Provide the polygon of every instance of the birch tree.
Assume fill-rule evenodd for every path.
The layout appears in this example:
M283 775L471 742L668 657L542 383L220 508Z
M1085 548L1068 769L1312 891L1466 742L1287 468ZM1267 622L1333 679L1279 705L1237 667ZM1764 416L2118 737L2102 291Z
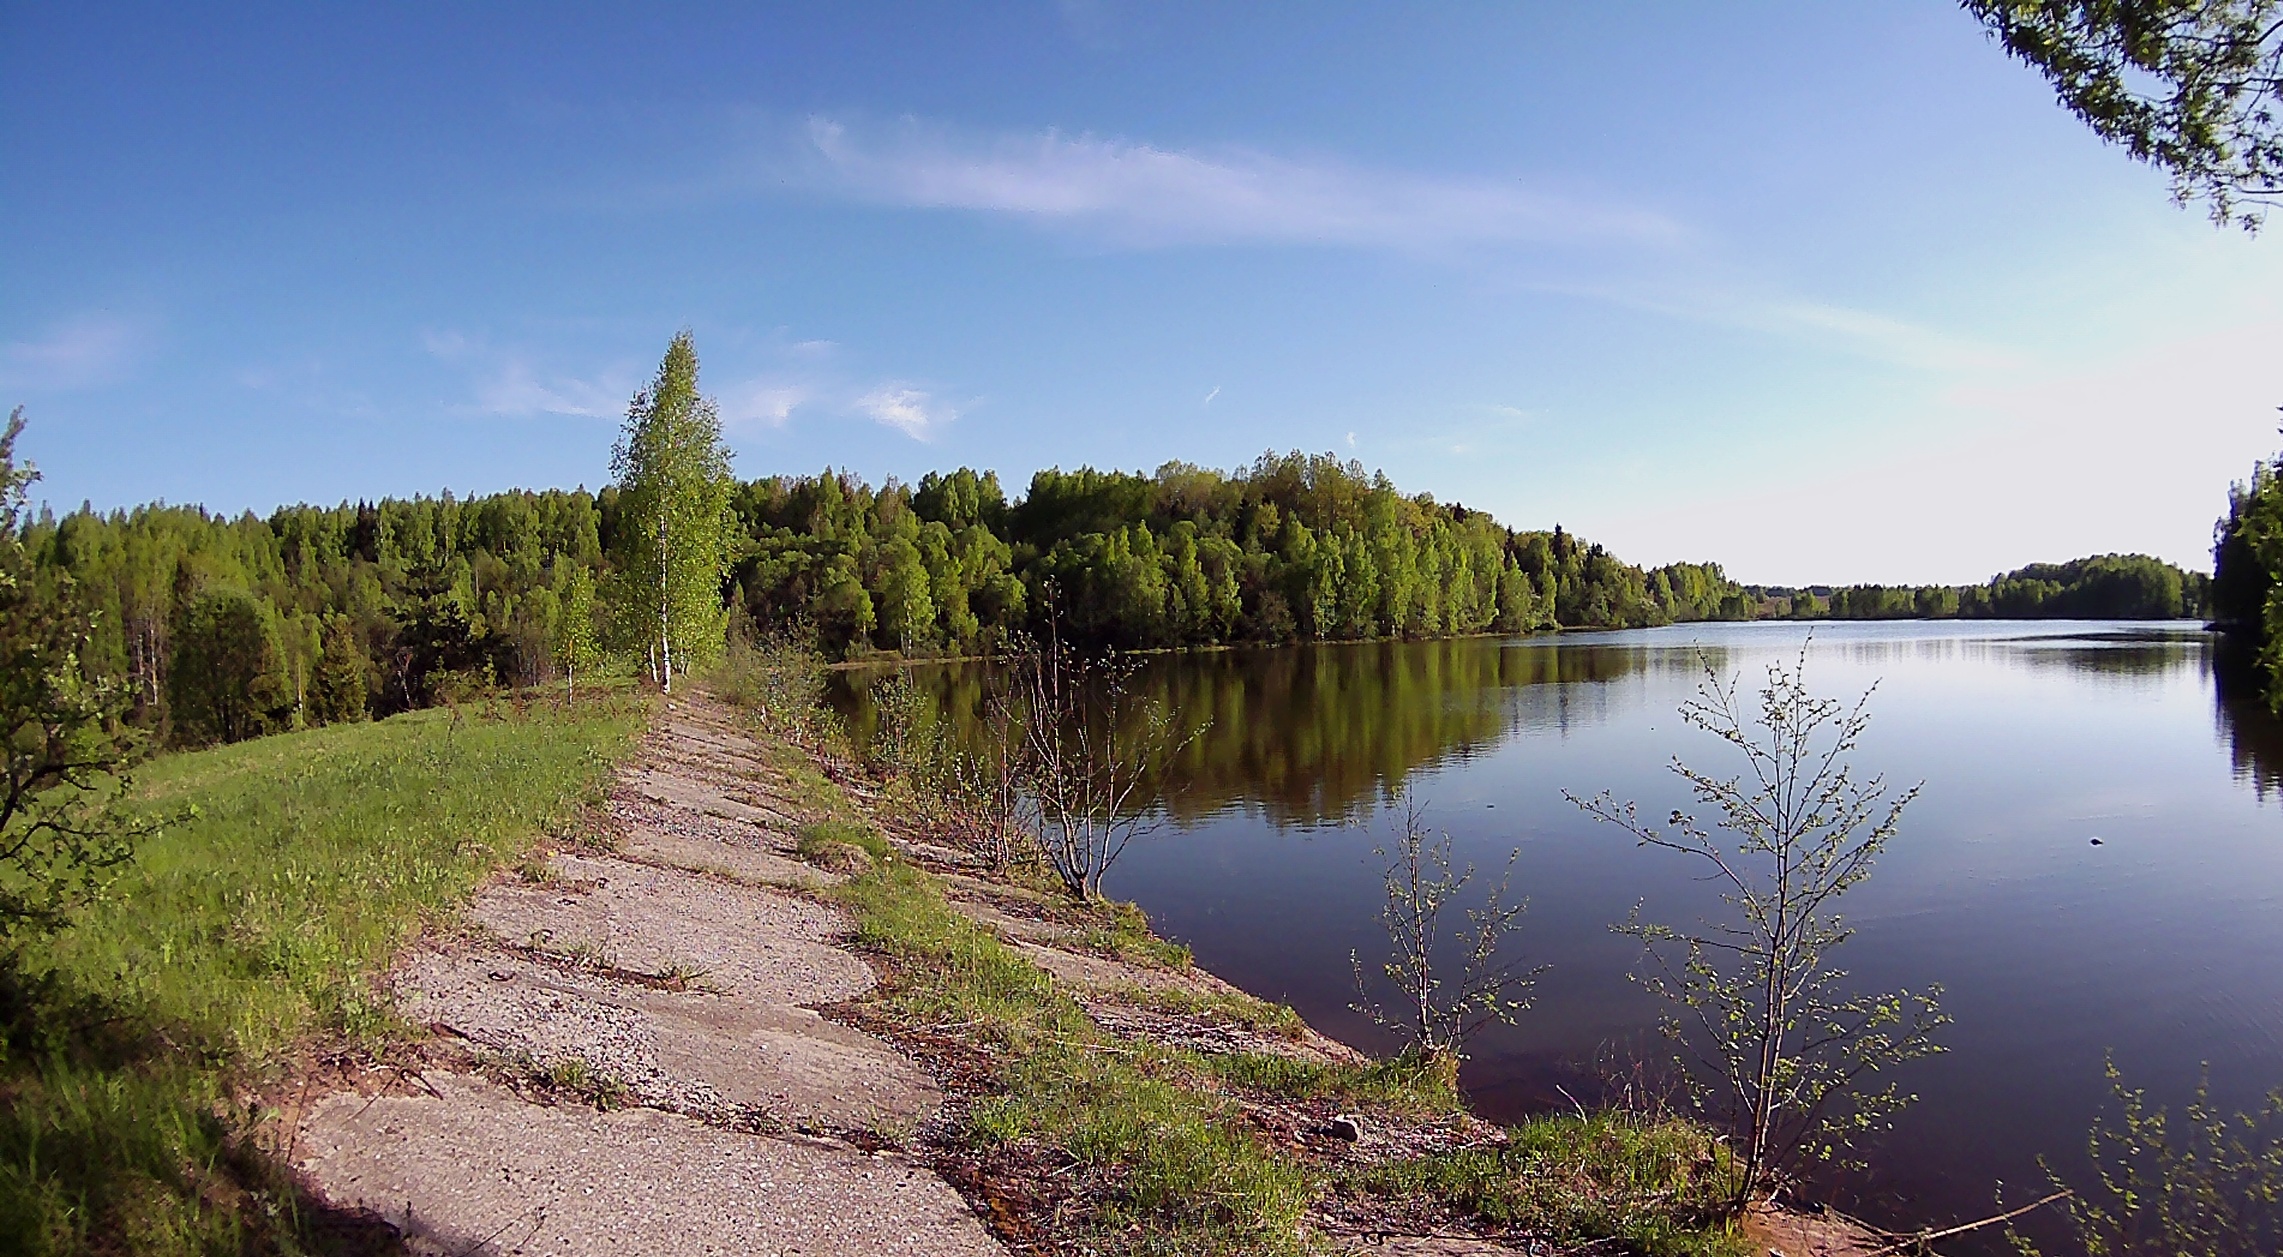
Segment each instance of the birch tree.
M717 407L698 392L698 362L691 333L685 330L674 337L651 385L633 398L622 435L613 452L613 468L620 494L619 563L627 605L620 609L641 640L654 678L670 693L673 676L705 661L721 648L727 618L721 590L732 560L731 455L723 442Z
M1642 844L1690 857L1729 910L1688 930L1631 919L1616 928L1645 942L1656 965L1644 983L1675 1007L1664 1029L1694 1057L1698 1101L1732 1123L1738 1139L1732 1205L1739 1213L1755 1197L1770 1195L1802 1161L1834 1159L1852 1134L1878 1128L1914 1098L1880 1076L1943 1049L1932 1036L1948 1019L1938 1012L1940 988L1874 994L1851 991L1831 954L1853 934L1836 910L1841 896L1867 878L1919 789L1891 790L1882 777L1859 779L1848 761L1868 724L1868 692L1852 706L1807 691L1804 646L1796 666L1771 665L1755 706L1706 664L1705 681L1680 713L1686 724L1716 737L1745 760L1745 771L1723 778L1674 760L1670 768L1714 817L1710 827L1678 808L1661 827L1605 792L1589 800L1564 793L1588 814L1631 833Z

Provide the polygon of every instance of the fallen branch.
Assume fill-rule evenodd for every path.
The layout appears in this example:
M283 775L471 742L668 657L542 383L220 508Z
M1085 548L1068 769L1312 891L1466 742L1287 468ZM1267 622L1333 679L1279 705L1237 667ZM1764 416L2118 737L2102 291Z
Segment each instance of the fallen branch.
M1881 1257L1914 1245L1921 1245L2012 1220L2044 1206L2075 1195L2073 1191L2062 1190L2019 1208L1972 1222L1941 1229L1922 1231L1911 1235L1893 1239L1886 1245L1872 1251L1867 1257Z

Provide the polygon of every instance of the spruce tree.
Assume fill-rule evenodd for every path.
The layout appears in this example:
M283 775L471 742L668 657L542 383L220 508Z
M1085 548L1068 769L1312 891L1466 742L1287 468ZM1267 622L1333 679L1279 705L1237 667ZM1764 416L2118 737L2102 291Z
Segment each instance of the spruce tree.
M619 565L627 604L619 609L630 636L643 643L661 687L670 693L673 674L701 663L722 647L726 613L721 592L730 567L733 534L731 454L723 443L717 409L698 392L698 362L690 331L674 337L651 385L634 398L613 457L621 521Z

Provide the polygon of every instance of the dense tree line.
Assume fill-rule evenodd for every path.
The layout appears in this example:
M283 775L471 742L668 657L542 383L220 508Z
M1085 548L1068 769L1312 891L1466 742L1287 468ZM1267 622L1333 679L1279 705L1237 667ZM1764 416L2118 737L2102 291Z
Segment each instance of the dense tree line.
M2251 479L2231 486L2228 511L2215 525L2212 612L2215 621L2249 656L2251 670L2276 707L2283 707L2283 504L2283 484L2278 477L2279 460L2255 465Z
M1021 499L1010 502L995 475L966 469L875 489L845 474L767 478L742 486L733 503L752 545L735 572L745 611L759 624L807 621L837 650L957 651L984 648L1019 631L1129 649L1243 642L1424 637L1553 627L1631 627L1750 613L1749 599L1715 565L1679 564L1645 571L1563 531L1517 533L1479 512L1404 493L1351 460L1271 453L1233 474L1170 462L1152 474L1052 469L1035 474Z
M1329 456L1281 454L1228 474L1174 462L1150 473L1045 470L1012 502L993 473L964 470L875 487L839 471L726 483L725 558L697 573L725 571L714 602L679 616L693 636L720 635L723 609L746 631L815 631L837 654L985 652L1021 633L1120 648L1445 636L1747 618L2164 617L2203 612L2206 579L2136 555L2027 567L1972 587L1743 588L1710 563L1638 568L1565 531L1512 531L1481 512L1399 492L1385 478ZM660 515L613 488L284 507L264 519L165 505L42 517L25 529L25 547L43 569L67 576L93 615L85 666L129 685L136 724L196 745L421 706L494 685L529 685L601 663L603 649L656 670L659 605L641 576Z
M994 474L963 470L875 488L841 472L727 483L726 567L711 614L674 612L697 635L720 635L723 609L748 630L814 630L839 653L982 651L1021 633L1124 648L1530 631L1550 627L1629 627L1751 613L1753 600L1711 564L1639 569L1563 531L1517 533L1478 512L1402 494L1350 461L1272 455L1233 475L1172 463L1153 474L1041 471L1023 498L1009 503ZM422 706L494 685L532 684L602 661L582 640L653 668L661 645L650 561L660 510L614 487L284 507L263 518L166 505L42 515L24 529L24 548L41 569L67 579L93 621L82 666L129 687L132 721L181 744L201 744ZM693 598L677 576L670 602Z
M1926 619L2154 619L2199 618L2210 613L2213 579L2149 556L2107 554L2056 563L2035 563L1994 577L1980 585L1861 585L1811 588L1751 587L1761 617L1846 620Z
M988 653L1025 637L1128 650L1247 643L1446 637L1773 616L2170 616L2201 611L2203 578L2136 555L2028 567L1973 588L1776 590L1740 587L1712 563L1639 568L1563 530L1517 531L1476 510L1398 491L1386 477L1330 455L1268 454L1232 473L1172 461L1152 473L1045 469L1012 501L994 474L966 469L873 487L841 471L736 481L713 404L699 391L697 354L687 331L674 337L654 379L631 403L607 488L282 507L265 519L166 505L40 516L17 530L25 562L91 626L76 658L90 681L124 690L130 723L175 744L201 745L412 708L504 685L527 685L613 666L670 684L741 633L812 634L839 656Z

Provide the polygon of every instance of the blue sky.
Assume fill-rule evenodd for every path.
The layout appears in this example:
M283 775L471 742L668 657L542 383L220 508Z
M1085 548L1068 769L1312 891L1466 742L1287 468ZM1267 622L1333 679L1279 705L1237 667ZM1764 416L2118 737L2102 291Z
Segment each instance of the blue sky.
M425 491L601 483L624 404L678 327L691 327L745 476L843 466L874 480L964 464L998 468L1013 488L1042 466L1240 465L1266 449L1331 450L1522 527L1561 523L1637 561L1716 559L1745 581L1972 580L2027 561L2136 549L2202 567L2227 482L2274 448L2283 387L2283 224L2254 239L2169 204L2163 177L2099 143L1949 4L1266 5L1092 4L759 6L59 6L0 3L0 404L24 403L49 499L109 507L157 498L234 510Z

